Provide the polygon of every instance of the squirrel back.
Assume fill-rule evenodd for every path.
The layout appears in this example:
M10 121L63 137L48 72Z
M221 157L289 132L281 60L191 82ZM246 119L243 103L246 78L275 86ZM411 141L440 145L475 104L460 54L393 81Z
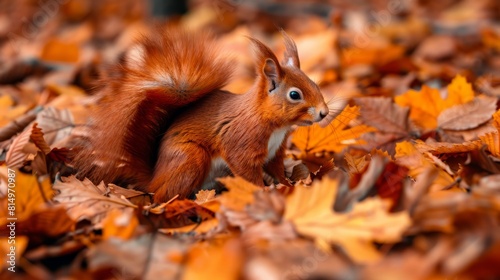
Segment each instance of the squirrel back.
M83 142L81 150L75 155L74 164L80 178L87 177L97 184L101 181L110 182L124 182L145 186L149 181L157 159L158 145L162 135L175 117L178 110L225 86L232 72L231 60L223 57L210 34L199 32L190 32L169 28L155 28L154 34L140 38L127 54L124 63L118 66L119 75L110 77L100 82L104 86L100 91L98 104L92 111L89 123L89 135Z

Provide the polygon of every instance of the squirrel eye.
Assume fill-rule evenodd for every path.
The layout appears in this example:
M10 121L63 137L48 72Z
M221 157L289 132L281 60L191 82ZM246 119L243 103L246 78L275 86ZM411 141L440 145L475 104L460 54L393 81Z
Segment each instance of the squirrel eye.
M301 97L300 93L294 90L293 90L289 92L289 97L293 100L300 100L301 98Z

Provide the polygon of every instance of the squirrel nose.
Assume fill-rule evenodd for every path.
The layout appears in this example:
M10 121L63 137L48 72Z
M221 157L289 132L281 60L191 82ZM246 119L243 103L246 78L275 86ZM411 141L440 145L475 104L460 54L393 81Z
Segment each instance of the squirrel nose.
M323 111L320 111L319 114L321 120L325 118L327 115L327 113Z

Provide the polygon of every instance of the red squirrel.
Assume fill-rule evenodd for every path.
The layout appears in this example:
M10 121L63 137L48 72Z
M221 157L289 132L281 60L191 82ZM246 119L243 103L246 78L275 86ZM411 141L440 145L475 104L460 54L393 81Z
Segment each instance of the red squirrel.
M104 81L100 99L90 125L92 134L74 161L80 177L87 177L95 182L127 182L142 190L154 193L154 202L161 203L177 195L183 198L190 196L215 177L220 170L225 170L257 185L264 186L263 175L264 171L283 183L285 179L284 157L286 140L292 125L310 125L325 118L329 111L318 86L301 71L296 45L286 33L282 32L286 49L281 64L270 49L257 39L249 38L256 51L256 79L250 90L243 94L234 94L221 89L227 84L232 72L231 60L218 50L212 37L203 33L158 28L154 33L139 40L121 66L121 74Z

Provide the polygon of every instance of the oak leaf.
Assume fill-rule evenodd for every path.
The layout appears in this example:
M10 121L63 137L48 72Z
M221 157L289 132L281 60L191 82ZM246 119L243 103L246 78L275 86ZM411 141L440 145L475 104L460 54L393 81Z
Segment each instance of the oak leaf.
M366 125L359 125L349 128L347 128L350 122L354 120L359 115L360 108L357 106L347 106L327 127L323 128L316 124L308 127L300 127L292 134L292 143L304 153L302 154L312 154L322 152L339 152L349 145L364 143L358 139L358 138L365 133L375 131L375 129Z
M401 240L403 232L408 228L411 222L407 213L403 212L388 214L388 202L376 197L367 199L354 205L351 211L346 213L336 213L332 209L338 187L338 181L330 179L323 179L323 181L317 182L308 188L298 186L288 198L284 215L284 220L292 222L299 233L319 240L324 240L341 246L353 260L362 262L377 260L380 256L372 247L371 242L392 243ZM368 259L364 258L363 250L367 250L372 256Z
M103 182L95 186L88 178L80 181L73 175L69 177L63 177L53 185L53 189L60 192L54 196L54 200L66 208L69 216L76 221L87 219L93 222L98 227L102 226L101 222L110 212L113 209L138 208L126 199L121 197L113 193L107 188L105 186Z

